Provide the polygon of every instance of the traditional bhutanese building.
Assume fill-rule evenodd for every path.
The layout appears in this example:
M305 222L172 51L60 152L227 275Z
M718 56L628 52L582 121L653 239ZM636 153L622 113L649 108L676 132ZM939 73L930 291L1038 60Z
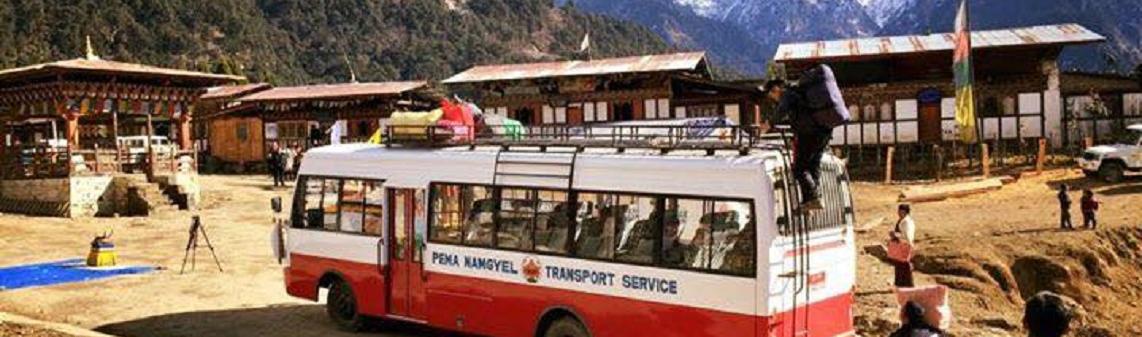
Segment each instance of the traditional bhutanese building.
M0 211L66 216L143 213L165 200L164 193L184 207L192 206L198 197L191 126L199 97L210 87L244 81L243 77L210 74L98 59L89 52L89 57L34 65L0 71L0 169ZM140 199L151 204L141 205L128 201ZM163 187L150 186L149 181Z
M208 156L222 165L237 165L245 169L251 169L265 162L267 150L275 142L284 147L305 149L333 142L335 136L340 143L363 142L379 128L381 119L388 118L394 111L430 110L441 95L431 92L428 83L423 81L350 83L253 89L236 87L217 90L217 94L209 93L202 100L218 101L218 110L210 115L205 127L209 135L207 142Z
M874 146L910 144L938 144L955 140L953 78L952 69L953 33L892 36L782 44L773 59L784 65L787 74L795 75L811 65L825 62L834 69L854 119L849 125L835 129L833 144L839 146ZM1030 139L1047 138L1053 146L1062 146L1068 139L1064 119L1068 116L1067 101L1070 77L1060 71L1058 60L1060 54L1067 46L1104 42L1104 37L1075 23L972 32L976 110L982 120L983 140L994 143L1016 143ZM1116 104L1131 104L1120 100Z
M621 121L723 116L740 124L750 125L756 122L760 113L759 107L762 97L756 86L743 86L715 81L710 73L708 62L703 52L683 53L586 60L476 66L442 81L447 88L467 99L471 99L487 113L513 118L526 125L572 125Z

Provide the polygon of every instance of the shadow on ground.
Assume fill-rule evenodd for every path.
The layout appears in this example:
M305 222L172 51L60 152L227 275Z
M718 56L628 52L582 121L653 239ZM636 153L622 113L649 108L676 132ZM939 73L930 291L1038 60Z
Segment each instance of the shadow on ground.
M366 331L357 334L340 331L327 317L323 305L277 305L260 308L188 312L155 316L101 326L95 329L100 332L123 337L184 337L201 336L224 337L266 336L285 337L320 336L341 337L425 337L446 336L446 334L401 324L375 324Z
M1050 181L1046 183L1052 190L1057 190L1060 185L1065 184L1073 191L1089 188L1099 190L1103 190L1097 193L1120 194L1135 192L1142 188L1142 176L1131 176L1118 183L1108 183L1096 178L1091 178L1079 177L1055 180Z

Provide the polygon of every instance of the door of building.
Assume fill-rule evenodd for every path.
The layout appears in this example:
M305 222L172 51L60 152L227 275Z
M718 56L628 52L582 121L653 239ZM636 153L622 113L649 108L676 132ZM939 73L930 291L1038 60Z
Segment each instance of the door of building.
M583 112L583 108L580 106L569 106L567 109L567 116L566 123L569 125L578 125L582 124L584 119Z
M942 140L942 130L941 107L939 103L926 103L920 105L919 110L918 130L920 141L927 143L934 143Z

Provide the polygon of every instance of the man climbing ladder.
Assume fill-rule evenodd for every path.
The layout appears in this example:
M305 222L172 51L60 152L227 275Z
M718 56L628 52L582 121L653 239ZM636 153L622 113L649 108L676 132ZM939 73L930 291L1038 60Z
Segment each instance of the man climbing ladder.
M803 72L799 81L786 90L787 83L777 78L766 83L764 89L769 99L777 103L775 122L789 124L794 132L793 150L794 154L792 169L799 186L802 199L801 210L822 210L819 187L821 159L830 141L833 129L849 121L850 116L831 68L822 64L810 68Z

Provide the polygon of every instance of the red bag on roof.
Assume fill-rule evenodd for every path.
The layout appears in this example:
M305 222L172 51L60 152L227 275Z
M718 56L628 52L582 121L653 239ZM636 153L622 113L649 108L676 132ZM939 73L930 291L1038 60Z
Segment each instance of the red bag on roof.
M450 121L456 122L462 125L471 126L475 125L474 117L471 110L460 104L455 104L446 99L440 101L440 104L444 114L442 119Z

